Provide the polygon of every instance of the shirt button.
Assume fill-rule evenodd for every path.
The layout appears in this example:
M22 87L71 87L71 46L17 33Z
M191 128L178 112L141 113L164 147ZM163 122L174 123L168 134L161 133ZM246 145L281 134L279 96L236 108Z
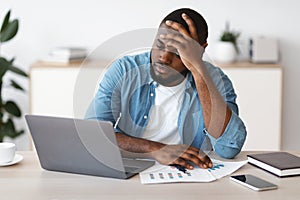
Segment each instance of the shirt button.
M147 116L145 114L144 119L147 119Z
M153 97L155 95L152 93L150 93L150 96Z

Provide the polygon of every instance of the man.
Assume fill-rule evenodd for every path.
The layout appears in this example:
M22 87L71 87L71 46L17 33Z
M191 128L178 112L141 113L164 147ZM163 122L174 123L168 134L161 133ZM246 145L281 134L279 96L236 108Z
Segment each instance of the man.
M110 121L114 123L117 141L120 148L124 151L132 152L141 157L148 157L153 158L162 164L177 164L192 170L195 165L203 168L213 167L210 158L203 152L212 149L219 155L225 158L232 158L240 152L246 136L245 126L238 116L238 108L235 102L236 95L229 79L220 69L202 60L204 50L207 45L208 28L205 20L200 14L193 10L185 8L173 11L161 23L151 51L133 56L126 56L114 62L107 71L100 84L99 89L92 103L87 112L86 118Z

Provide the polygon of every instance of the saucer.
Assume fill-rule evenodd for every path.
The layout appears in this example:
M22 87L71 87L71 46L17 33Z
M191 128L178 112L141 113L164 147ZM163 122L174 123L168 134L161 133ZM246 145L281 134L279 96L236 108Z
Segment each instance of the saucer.
M5 163L0 163L0 167L3 166L8 166L13 165L23 160L23 156L19 154L16 154L13 160L13 161Z

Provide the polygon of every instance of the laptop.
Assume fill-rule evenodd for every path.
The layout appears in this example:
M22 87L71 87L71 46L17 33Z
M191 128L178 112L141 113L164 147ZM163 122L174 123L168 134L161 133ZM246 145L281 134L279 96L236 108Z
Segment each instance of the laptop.
M32 115L27 115L25 116L37 153L42 168L47 170L72 173L114 178L125 179L133 176L151 166L156 162L152 160L146 160L127 158L123 158L117 143L112 123L106 121L88 120L68 118L33 115Z

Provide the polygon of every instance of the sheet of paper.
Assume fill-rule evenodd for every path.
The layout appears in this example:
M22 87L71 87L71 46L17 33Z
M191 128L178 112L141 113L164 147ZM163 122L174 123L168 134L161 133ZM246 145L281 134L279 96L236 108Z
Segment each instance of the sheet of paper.
M219 179L223 177L231 174L247 163L247 160L238 162L225 162L217 160L212 159L213 165L213 167L209 169L206 169L217 179ZM202 170L204 169L200 169L198 170Z
M202 169L198 167L194 168L193 170L189 170L185 173L180 171L174 167L162 165L158 163L144 171L140 173L140 179L142 184L170 183L175 182L210 182L218 179L228 175L234 172L247 163L247 160L238 162L226 162L212 159L213 167L209 169Z

